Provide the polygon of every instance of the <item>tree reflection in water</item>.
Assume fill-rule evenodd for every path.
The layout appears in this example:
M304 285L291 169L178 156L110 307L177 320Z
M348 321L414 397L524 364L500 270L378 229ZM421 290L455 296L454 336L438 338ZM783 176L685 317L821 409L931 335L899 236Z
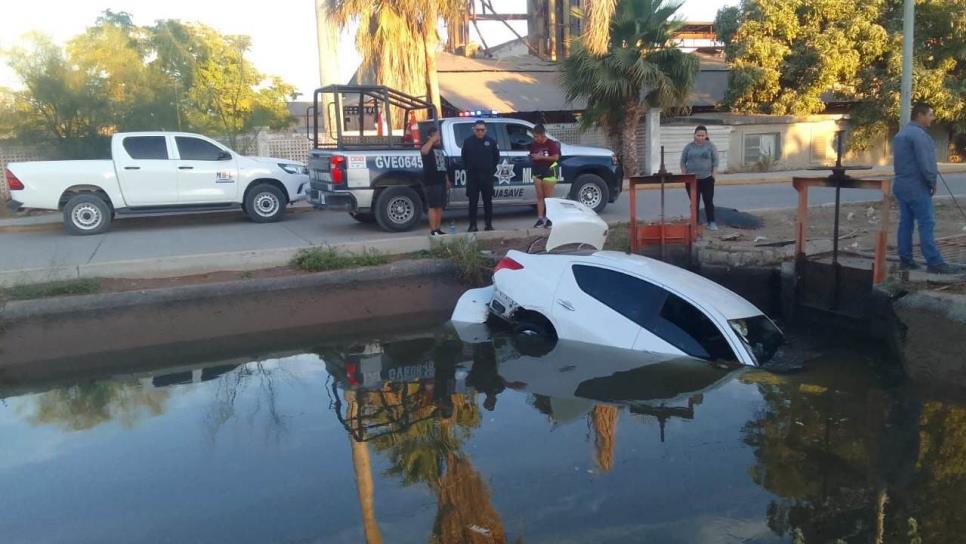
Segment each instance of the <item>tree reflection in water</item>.
M867 383L859 385L837 373L832 379L815 372L802 380L757 374L747 378L756 384L767 405L743 430L744 441L753 448L757 461L749 473L756 483L777 496L767 508L768 525L777 535L787 536L800 528L806 542L911 543L920 535L923 542L949 544L966 541L966 523L961 499L966 495L966 408L933 401L922 402L917 393L905 389L883 390Z
M53 425L68 431L81 431L90 429L111 421L116 421L126 428L133 428L142 418L158 416L164 413L166 402L170 393L164 389L147 388L135 381L99 381L51 390L35 395L32 403L25 405L21 410L29 411L26 415L27 421L34 425Z

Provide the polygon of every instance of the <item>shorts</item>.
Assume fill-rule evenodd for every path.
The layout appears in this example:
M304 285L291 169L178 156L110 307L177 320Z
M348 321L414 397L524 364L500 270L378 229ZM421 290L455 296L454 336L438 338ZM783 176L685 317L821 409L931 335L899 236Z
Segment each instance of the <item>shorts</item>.
M427 207L431 209L440 208L445 208L447 197L447 192L445 184L434 184L432 185L424 185L424 190L426 198Z
M539 179L545 183L555 183L558 181L555 176L552 168L548 165L536 165L536 163L533 167L533 176L538 179ZM551 179L544 179L549 178Z

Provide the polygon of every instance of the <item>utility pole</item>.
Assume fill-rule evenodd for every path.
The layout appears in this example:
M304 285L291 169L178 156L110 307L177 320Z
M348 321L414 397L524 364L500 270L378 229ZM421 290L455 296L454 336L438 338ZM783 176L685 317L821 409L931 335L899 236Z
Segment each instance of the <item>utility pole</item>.
M915 12L915 0L904 0L903 31L903 54L899 125L901 127L909 123L911 118L911 111L913 71L914 34Z
M339 60L339 44L340 32L338 26L329 20L329 11L328 0L315 0L318 53L319 53L320 86L344 83L341 74L341 68Z

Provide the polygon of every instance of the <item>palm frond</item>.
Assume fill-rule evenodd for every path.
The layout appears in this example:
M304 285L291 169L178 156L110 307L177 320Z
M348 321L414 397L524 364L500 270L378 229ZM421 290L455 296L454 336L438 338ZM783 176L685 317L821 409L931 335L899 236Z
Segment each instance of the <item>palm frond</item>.
M607 53L611 42L611 25L617 4L617 0L584 0L584 10L586 21L586 30L583 36L583 41L590 54L597 56L602 56Z

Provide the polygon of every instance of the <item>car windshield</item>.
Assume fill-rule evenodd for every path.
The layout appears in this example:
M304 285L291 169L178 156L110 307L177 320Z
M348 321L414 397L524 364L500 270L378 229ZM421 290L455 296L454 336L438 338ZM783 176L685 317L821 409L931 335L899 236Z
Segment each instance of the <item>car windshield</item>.
M759 366L763 365L772 359L783 340L783 332L765 315L732 320L729 322L735 331L751 350Z

